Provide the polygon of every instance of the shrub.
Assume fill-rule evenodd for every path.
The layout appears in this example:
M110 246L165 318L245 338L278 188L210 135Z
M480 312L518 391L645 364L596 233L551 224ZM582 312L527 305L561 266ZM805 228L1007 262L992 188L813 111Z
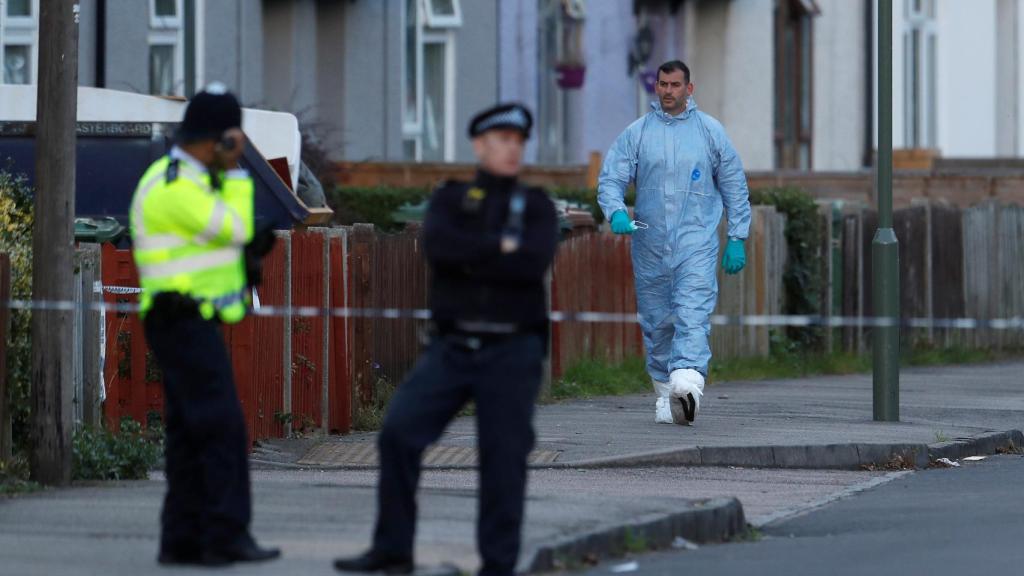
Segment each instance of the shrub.
M417 204L429 198L430 190L426 188L356 187L341 187L332 189L327 195L328 205L335 211L334 224L349 225L357 223L370 223L384 230L393 230L401 228L402 224L391 218L394 211L406 204Z
M27 460L19 455L9 460L0 460L0 497L39 490L40 486L36 483L29 480L29 466Z
M73 479L78 480L121 480L146 479L149 470L155 466L160 459L163 448L163 431L158 425L144 430L142 425L128 417L124 417L120 422L118 434L104 429L83 429L76 432L73 438Z
M356 223L371 223L384 230L400 229L403 224L394 220L392 216L395 211L406 204L418 204L429 199L431 192L430 188L358 187L336 187L327 194L328 205L335 211L334 224L349 225ZM604 219L596 200L596 190L587 188L553 188L547 190L552 198L565 200L579 205L592 213L596 223L600 224ZM632 204L635 197L631 189L626 196L627 204Z
M33 194L24 176L16 175L0 170L0 250L10 255L12 284L11 293L13 299L32 299L32 252ZM8 395L15 446L22 447L27 445L28 418L30 402L29 395L31 376L31 313L26 310L11 310L8 346Z
M822 230L818 207L811 195L798 188L774 188L751 192L751 204L775 206L778 211L786 215L785 235L787 246L787 261L784 273L785 301L784 313L792 315L820 315L820 300L823 288L821 272L822 257L821 250ZM810 328L792 327L787 330L787 337L796 345L804 349L819 349L822 343L822 328Z

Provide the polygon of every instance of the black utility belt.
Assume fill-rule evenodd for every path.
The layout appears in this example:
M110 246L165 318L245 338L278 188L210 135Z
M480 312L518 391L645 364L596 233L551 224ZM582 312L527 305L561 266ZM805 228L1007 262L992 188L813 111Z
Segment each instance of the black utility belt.
M219 313L216 309L212 319L204 319L200 310L202 301L186 294L175 292L159 292L154 296L151 308L147 314L147 318L153 318L156 323L165 326L174 321L189 320L196 319L214 323L222 323Z
M440 334L440 340L465 349L476 351L492 345L496 345L514 338L526 335L526 332L521 332L509 334L478 334L459 332L448 332Z
M457 321L455 322L444 322L434 327L434 332L439 340L450 342L460 347L472 350L479 350L486 346L502 342L517 337L535 333L536 329L516 323L489 322L483 321Z
M486 321L454 321L451 326L454 332L478 335L512 335L525 332L523 326L517 323L498 322Z

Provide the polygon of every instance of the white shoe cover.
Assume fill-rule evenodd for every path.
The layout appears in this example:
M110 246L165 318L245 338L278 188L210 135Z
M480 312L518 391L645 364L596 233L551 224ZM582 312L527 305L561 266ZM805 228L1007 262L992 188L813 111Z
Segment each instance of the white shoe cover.
M668 382L661 382L652 378L652 383L657 395L655 421L657 423L674 423L670 406L670 398L672 390L672 385Z
M655 391L658 397L668 398L671 396L673 388L672 384L669 382L661 382L652 378L652 383Z
M675 398L687 399L688 396L693 399L693 417L699 412L701 398L703 394L705 382L704 378L698 371L691 369L680 369L672 372L670 379L672 390L671 394L675 403ZM676 418L678 424L688 423L685 419ZM670 404L670 408L675 407Z
M673 424L674 422L670 405L670 399L665 397L658 397L656 401L656 406L655 423L666 424Z

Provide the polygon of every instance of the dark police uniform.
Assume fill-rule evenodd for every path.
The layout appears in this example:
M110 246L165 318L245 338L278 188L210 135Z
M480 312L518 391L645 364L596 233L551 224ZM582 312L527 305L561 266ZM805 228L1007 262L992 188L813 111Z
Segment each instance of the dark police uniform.
M381 467L378 496L378 518L371 551L361 557L335 562L339 570L374 570L411 571L416 514L415 496L424 450L441 436L447 425L470 399L475 402L480 466L480 508L477 536L483 563L480 575L513 575L519 551L527 472L527 457L534 444L532 421L546 349L548 322L544 276L553 259L559 234L554 206L542 189L523 186L514 178L500 178L480 170L472 183L448 181L434 191L423 226L424 251L432 270L431 300L433 341L392 400L379 437ZM471 135L493 128L516 127L529 134L529 113L519 106L503 106L479 115L471 127Z

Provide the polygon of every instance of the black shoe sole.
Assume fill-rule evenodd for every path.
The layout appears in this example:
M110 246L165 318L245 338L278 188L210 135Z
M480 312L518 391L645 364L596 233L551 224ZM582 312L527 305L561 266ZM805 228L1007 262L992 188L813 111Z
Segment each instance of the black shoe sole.
M243 558L239 558L235 559L236 562L251 563L261 562L265 562L275 560L281 557L280 551L275 551L272 553L268 553L264 555Z
M216 553L208 553L203 555L200 560L199 564L210 567L225 566L236 563L255 563L271 561L280 558L281 554L279 550L273 550L260 555L248 555L250 556L232 554Z
M343 565L341 560L336 560L333 565L334 569L339 572L348 573L376 574L393 575L399 575L412 574L416 571L413 564L407 564L399 563L386 566L367 568Z
M199 558L170 556L161 555L157 559L157 563L162 566L168 567L181 566L203 566Z
M167 567L221 567L228 566L234 562L226 558L218 557L214 558L206 557L194 557L164 556L162 555L158 557L157 562L160 566Z
M695 420L696 404L695 400L691 394L687 394L686 398L678 397L677 398L682 407L686 421L691 424Z

